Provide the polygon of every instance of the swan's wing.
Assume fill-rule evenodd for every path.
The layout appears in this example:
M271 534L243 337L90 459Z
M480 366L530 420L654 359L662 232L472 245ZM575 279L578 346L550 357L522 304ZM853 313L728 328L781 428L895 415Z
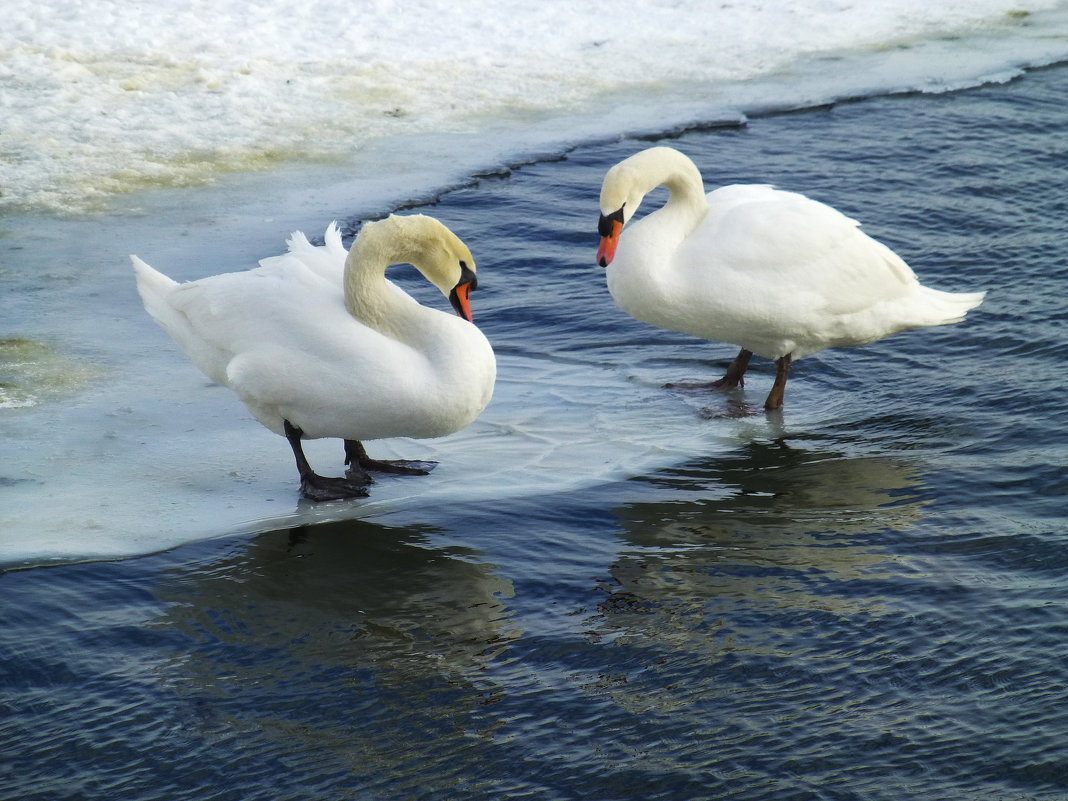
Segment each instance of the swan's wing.
M345 265L348 254L342 243L340 230L335 222L331 222L324 235L325 244L321 246L313 246L302 231L294 231L287 240L288 252L279 256L265 258L259 262L262 267L288 269L287 265L299 264L327 281L340 285L343 278Z
M170 295L169 302L188 321L190 329L203 344L233 357L268 343L288 343L292 347L299 347L307 341L321 339L324 332L335 331L341 326L359 325L346 310L340 285L325 280L298 260L285 256L272 260L268 265L244 272L227 273L179 285Z
M703 274L692 279L704 283L714 280L715 273L729 272L761 291L785 298L806 296L808 304L832 314L847 314L914 292L919 282L909 266L890 249L860 231L858 223L826 205L800 195L763 186L731 186L709 193L709 214L678 252L679 265Z

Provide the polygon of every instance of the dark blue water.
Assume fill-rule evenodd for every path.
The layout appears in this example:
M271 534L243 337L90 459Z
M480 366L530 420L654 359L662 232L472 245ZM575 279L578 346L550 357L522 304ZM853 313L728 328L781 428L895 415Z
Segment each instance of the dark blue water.
M0 798L7 799L740 799L1068 799L1068 401L1065 394L1068 165L1064 110L1068 71L1058 67L1009 84L949 95L883 98L752 120L745 128L687 131L669 140L697 161L709 185L740 181L770 182L834 204L904 256L927 284L949 290L989 289L988 301L961 325L900 334L861 349L825 352L795 365L782 413L769 419L759 409L771 378L768 364L755 362L745 394L682 397L678 408L726 431L728 447L664 470L565 494L389 513L372 522L350 521L210 541L143 558L9 571L0 575ZM734 352L635 323L614 307L594 262L598 189L605 169L651 141L625 140L582 147L561 159L484 177L424 208L460 232L480 261L476 317L500 353L616 367L638 384L718 377Z

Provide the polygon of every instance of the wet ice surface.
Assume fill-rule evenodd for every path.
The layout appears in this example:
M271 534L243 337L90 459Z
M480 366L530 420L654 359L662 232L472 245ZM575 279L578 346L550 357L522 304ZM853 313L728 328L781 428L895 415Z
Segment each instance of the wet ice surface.
M565 365L502 357L495 399L481 418L466 430L436 441L393 440L367 444L373 457L435 459L440 465L426 478L379 477L369 499L315 504L298 500L297 474L286 442L259 426L227 390L209 385L183 364L172 368L183 375L139 385L122 381L94 393L94 398L24 415L4 470L3 538L0 557L5 562L45 557L118 556L152 551L208 536L339 518L370 516L404 506L481 501L505 502L508 498L565 490L667 463L692 453L696 444L710 439L695 417L685 416L651 428L647 419L673 404L671 398L649 390L634 389L615 372L586 365ZM321 439L304 445L310 460L322 475L338 474L343 469L341 442ZM629 413L602 405L613 399L630 407Z

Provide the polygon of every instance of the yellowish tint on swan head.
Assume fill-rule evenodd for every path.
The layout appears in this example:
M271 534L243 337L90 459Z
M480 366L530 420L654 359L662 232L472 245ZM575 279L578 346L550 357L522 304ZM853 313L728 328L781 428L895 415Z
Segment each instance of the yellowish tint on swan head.
M391 215L385 219L364 225L357 240L362 254L365 247L379 249L381 258L388 263L410 263L447 297L459 315L470 321L472 317L468 299L469 292L477 287L476 266L469 248L446 226L435 218L425 215Z

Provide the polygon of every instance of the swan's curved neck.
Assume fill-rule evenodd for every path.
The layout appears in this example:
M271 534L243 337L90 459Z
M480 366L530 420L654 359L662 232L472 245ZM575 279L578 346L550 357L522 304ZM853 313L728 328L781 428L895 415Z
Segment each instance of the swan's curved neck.
M672 226L680 229L684 237L698 225L708 209L702 178L696 166L688 157L673 148L661 146L640 151L609 169L602 187L600 205L602 216L622 212L624 226L633 217L646 194L661 186L665 186L671 195L664 207L649 215L662 221L669 220Z
M344 281L346 309L357 319L368 326L397 338L406 330L405 322L411 311L409 300L386 281L384 272L391 264L404 263L418 264L421 260L420 247L410 239L397 236L386 220L363 228L351 247L345 266Z
M673 151L657 152L644 172L649 184L643 191L643 195L662 185L669 190L669 198L664 207L656 212L672 216L681 221L688 231L696 227L707 211L708 206L700 173L691 160Z

